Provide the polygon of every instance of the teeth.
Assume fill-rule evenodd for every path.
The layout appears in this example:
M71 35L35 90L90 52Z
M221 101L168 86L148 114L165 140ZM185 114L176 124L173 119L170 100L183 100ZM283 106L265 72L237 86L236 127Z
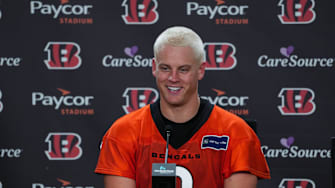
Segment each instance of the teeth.
M176 91L180 89L180 87L168 87L169 90Z

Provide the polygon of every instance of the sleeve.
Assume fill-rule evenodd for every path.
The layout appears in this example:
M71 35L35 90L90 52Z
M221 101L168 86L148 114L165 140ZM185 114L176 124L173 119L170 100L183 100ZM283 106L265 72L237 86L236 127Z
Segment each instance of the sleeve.
M261 149L261 145L259 140L257 136L251 128L247 125L242 127L242 129L239 129L236 133L231 135L231 140L229 148L227 152L226 158L224 162L224 166L223 170L224 178L228 178L232 173L239 172L249 172L255 175L259 178L264 179L270 179L270 171L263 153Z
M136 149L134 140L131 135L124 135L129 133L127 131L119 132L119 135L117 129L113 129L114 124L110 129L105 135L102 143L97 165L94 173L113 175L121 176L130 178L135 179L135 155Z

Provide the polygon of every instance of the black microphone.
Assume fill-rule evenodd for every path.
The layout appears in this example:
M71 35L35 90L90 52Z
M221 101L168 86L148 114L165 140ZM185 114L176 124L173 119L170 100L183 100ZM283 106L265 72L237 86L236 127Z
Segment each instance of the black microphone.
M166 147L165 160L165 164L167 164L168 154L168 150L169 140L171 135L172 127L171 125L167 125L165 126L166 140Z
M163 163L153 163L152 166L152 188L175 188L176 184L176 164L174 163L167 163L168 155L168 148L171 134L172 130L172 126L170 125L166 125L164 130L166 134L166 143L165 158L165 162Z

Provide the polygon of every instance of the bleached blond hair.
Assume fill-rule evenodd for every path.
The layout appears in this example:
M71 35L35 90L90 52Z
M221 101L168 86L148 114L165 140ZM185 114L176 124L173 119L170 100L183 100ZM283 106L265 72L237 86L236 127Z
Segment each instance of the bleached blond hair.
M196 32L189 28L182 26L174 26L169 28L168 28L161 33L157 38L155 42L153 47L155 60L156 58L157 60L157 56L160 50L166 45L186 47L190 47L194 51L195 57L199 62L200 63L205 61L204 46L203 42L199 35Z

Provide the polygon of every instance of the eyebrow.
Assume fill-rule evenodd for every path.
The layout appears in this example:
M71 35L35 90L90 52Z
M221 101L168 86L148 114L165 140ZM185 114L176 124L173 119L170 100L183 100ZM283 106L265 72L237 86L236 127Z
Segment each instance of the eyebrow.
M166 64L162 62L157 64L159 65L157 66L165 66L172 67L168 64ZM191 64L185 64L178 66L179 67L190 67L193 65Z

